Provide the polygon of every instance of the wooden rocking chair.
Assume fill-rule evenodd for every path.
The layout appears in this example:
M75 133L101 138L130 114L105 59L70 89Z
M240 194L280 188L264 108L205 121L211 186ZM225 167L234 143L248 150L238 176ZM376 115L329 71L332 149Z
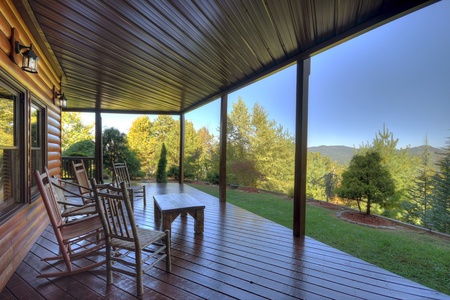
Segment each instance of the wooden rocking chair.
M131 185L131 181L126 163L126 162L122 163L113 163L113 183L114 183L116 187L120 187L120 182L125 182L126 187L130 194L130 199L133 203L135 194L142 194L142 197L144 202L144 206L146 206L146 193L145 186L135 185L136 186Z
M126 186L124 182L120 183L120 188L117 188L112 185L101 184L97 185L94 178L91 178L91 184L94 188L95 197L97 202L97 209L102 220L106 242L107 276L107 284L112 285L113 271L120 272L136 278L137 293L140 297L144 292L143 287L142 274L163 259L165 259L167 272L171 272L170 237L170 231L163 232L136 227L133 211ZM134 261L127 255L131 252L135 253Z
M41 259L44 261L56 260L64 262L68 270L64 271L37 275L37 278L58 277L76 274L99 266L105 263L104 259L74 270L72 263L75 260L89 256L98 254L101 249L105 247L105 241L97 239L103 228L99 215L95 214L69 222L65 222L60 210L60 206L58 197L61 197L61 193L55 190L55 186L52 182L47 168L45 168L45 172L40 174L39 169L35 171L34 175L53 229L58 243L60 252L58 256Z
M79 191L85 204L91 203L95 203L94 199L93 198L93 191L88 178L84 163L81 161L78 163L74 163L76 162L72 161L72 167L75 177L76 182L78 185Z

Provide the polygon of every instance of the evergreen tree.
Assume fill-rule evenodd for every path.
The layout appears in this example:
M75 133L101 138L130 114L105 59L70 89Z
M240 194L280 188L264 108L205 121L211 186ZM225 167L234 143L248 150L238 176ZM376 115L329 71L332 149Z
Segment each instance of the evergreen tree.
M392 217L397 217L399 214L404 213L401 209L401 200L405 198L408 192L414 185L413 179L417 173L417 166L420 165L418 157L413 157L409 154L408 149L409 147L397 149L399 139L394 137L393 133L383 125L383 131L379 130L370 146L370 144L361 145L358 153L370 152L374 150L379 153L381 159L381 163L390 173L395 185L395 192L385 201L389 202L388 206L391 210L381 210L381 214Z
M203 147L201 139L199 133L195 132L194 124L190 121L185 121L185 145L184 168L184 178L188 179L192 179L199 180L202 176L202 178L206 178L206 172L203 172L204 157L203 152Z
M353 157L347 170L343 172L341 186L336 191L340 197L355 200L357 201L358 207L361 212L361 202L366 202L366 214L370 215L372 205L376 203L383 207L384 206L389 206L390 202L386 200L395 193L395 187L394 182L388 170L381 162L381 157L379 153L375 151L368 151L363 154L358 154Z
M227 134L228 138L227 145L227 162L232 162L235 160L244 160L248 159L249 151L250 147L249 136L251 132L251 116L245 103L240 96L237 102L232 105L233 109L232 110L228 117L227 128Z
M167 152L164 142L162 145L160 156L158 163L156 178L156 182L159 183L167 183Z
M203 127L198 130L197 134L201 150L198 165L199 163L199 171L198 179L207 179L209 173L218 173L219 162L217 158L218 154L219 143L206 127Z
M267 113L264 108L255 102L251 116L251 131L249 134L249 160L254 162L256 171L261 175L255 178L254 186L259 188L276 191L286 192L293 182L294 166L294 151L295 147L293 139L288 132L284 130L282 126L277 124L274 120L270 120Z
M439 162L439 171L433 178L433 185L434 187L430 199L431 208L428 220L432 225L432 227L441 232L450 234L450 140L448 140L444 155Z
M333 197L334 193L334 188L335 190L338 180L338 176L333 170L327 173L322 177L323 181L323 185L325 189L326 198L326 202L328 202L331 197Z
M427 221L428 215L430 196L432 189L432 179L435 173L431 160L431 152L428 143L428 139L426 136L424 149L420 157L421 159L421 163L418 167L418 172L413 181L414 185L409 191L406 198L402 203L402 207L406 213L401 214L400 220L409 223L427 226L428 220Z
M317 152L307 152L307 180L306 185L307 197L315 199L325 199L326 195L321 182L324 175L331 171L332 165L331 159L326 156L322 156L322 154Z

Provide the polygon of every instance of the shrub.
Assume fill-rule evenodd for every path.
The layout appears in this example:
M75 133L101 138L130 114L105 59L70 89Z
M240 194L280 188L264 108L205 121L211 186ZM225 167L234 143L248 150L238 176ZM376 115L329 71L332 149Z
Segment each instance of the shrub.
M167 173L167 176L170 178L177 180L179 180L179 167L174 165L171 165Z
M210 172L208 172L207 175L207 181L211 184L219 184L219 173L214 171Z
M159 183L167 183L167 172L166 168L167 164L167 152L164 142L162 145L161 151L160 158L158 162L156 178L156 182Z
M95 143L91 140L84 140L75 143L71 145L68 149L63 152L63 156L70 156L89 157L94 157L95 155Z

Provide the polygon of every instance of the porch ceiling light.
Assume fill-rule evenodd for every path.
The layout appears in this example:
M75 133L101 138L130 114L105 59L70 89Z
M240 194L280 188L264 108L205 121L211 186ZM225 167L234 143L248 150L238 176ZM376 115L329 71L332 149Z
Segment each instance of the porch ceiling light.
M22 61L22 65L21 69L27 72L36 74L37 72L38 74L38 61L39 59L35 52L32 50L33 45L27 46L21 45L20 43L16 41L15 44L15 49L16 53L21 53L23 57ZM20 52L24 49L28 49L26 51Z

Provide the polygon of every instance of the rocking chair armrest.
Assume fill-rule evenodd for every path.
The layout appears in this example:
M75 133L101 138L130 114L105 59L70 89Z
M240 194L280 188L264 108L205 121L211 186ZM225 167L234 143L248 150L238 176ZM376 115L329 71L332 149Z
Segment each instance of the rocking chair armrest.
M56 183L52 181L52 183L56 188L60 189L66 193L69 194L68 197L72 196L75 197L81 197L88 200L93 201L95 201L95 199L96 198L85 195L83 195L83 196L78 193L75 192L60 185L60 183L64 184L65 185L69 185L87 190L91 193L93 194L93 189L90 187L82 186L76 183L59 179L60 178L53 178L57 180L59 184L56 184Z
M100 223L99 223L101 226L101 221L99 215L97 214L93 215L91 215L78 219L73 220L66 223L61 224L59 227L60 228L65 228L73 226L80 226L80 224L87 223L92 223L92 222L96 223L97 219Z
M92 191L94 190L90 187L83 186L75 182L64 180L57 178L54 177L53 179L57 179L55 180L59 183L58 186L62 189L66 191L70 191L62 186L61 184L68 185L76 187L81 187L85 189L92 190Z
M89 203L91 204L81 205L71 205L75 207L71 210L71 213L73 213L84 209L87 208L91 207L96 208L96 204L94 203Z
M85 204L81 203L68 202L64 201L57 201L59 204L69 206L78 207L82 207L86 206Z
M63 224L59 226L60 228L63 239L67 241L82 236L90 235L94 236L99 234L103 230L103 226L99 215L96 214L69 222Z

